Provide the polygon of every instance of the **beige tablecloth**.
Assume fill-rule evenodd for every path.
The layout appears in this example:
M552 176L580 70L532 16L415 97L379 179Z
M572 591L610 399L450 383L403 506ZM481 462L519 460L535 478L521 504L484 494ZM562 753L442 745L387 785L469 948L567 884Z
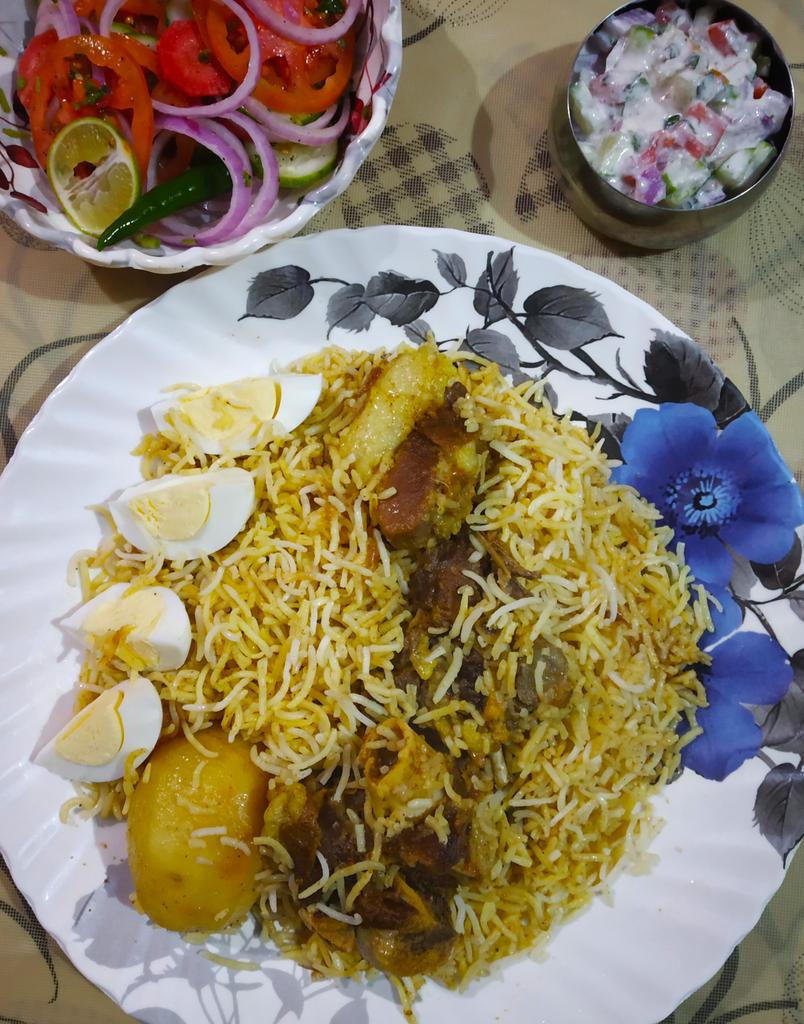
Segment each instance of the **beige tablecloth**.
M387 130L349 191L314 220L307 231L387 223L447 226L501 236L555 251L611 278L655 306L708 350L751 400L801 482L804 478L804 331L804 114L797 117L788 157L771 189L745 217L712 239L671 252L647 255L598 239L575 218L559 193L547 156L546 127L549 98L582 35L607 13L612 0L404 0L405 61L402 78ZM0 218L0 468L46 396L84 353L133 311L179 280L132 271L101 271L25 236L5 218ZM667 1019L674 1024L722 1024L740 1019L755 1024L804 1024L804 857L798 856L777 896L717 977ZM0 870L0 1021L28 1024L109 1023L129 1019L77 973L43 931L5 873ZM745 0L745 5L770 28L794 63L798 89L804 92L804 5L801 0Z

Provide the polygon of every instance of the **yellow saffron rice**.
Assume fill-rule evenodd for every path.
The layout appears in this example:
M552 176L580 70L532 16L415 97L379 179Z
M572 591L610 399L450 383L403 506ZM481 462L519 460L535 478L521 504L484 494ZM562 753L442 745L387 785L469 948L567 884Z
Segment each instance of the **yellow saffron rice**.
M630 489L610 482L610 463L583 427L540 403L538 384L509 385L494 365L457 370L467 390L466 427L486 443L477 499L467 524L480 552L482 535L494 533L520 565L536 574L523 597L513 597L492 573L473 577L480 598L471 602L467 590L452 628L433 638L442 682L433 708L420 704L415 687L397 688L393 668L411 616L406 584L416 564L416 553L389 547L374 525L380 483L357 479L338 440L354 416L366 376L388 355L328 349L291 367L324 374L324 392L311 418L288 438L272 440L240 458L203 456L187 437L148 436L139 448L145 477L239 465L254 475L258 507L242 534L215 555L178 564L143 555L112 534L77 566L86 600L113 582L168 586L184 601L193 624L193 647L179 671L146 673L160 692L165 711L163 738L180 733L203 749L205 728L214 723L247 741L271 791L306 778L334 787L335 798L363 786L358 755L365 730L392 717L422 726L437 719L451 756L476 755L473 797L456 794L448 774L432 783L444 796L426 821L443 843L451 828L442 807L470 800L478 827L486 831L494 859L487 884L460 883L450 901L451 924L458 936L453 955L436 977L449 986L465 985L501 957L541 946L551 928L605 889L615 869L635 860L655 830L648 799L675 773L681 744L696 735L693 711L706 700L691 666L702 660L696 645L709 619L704 591L695 592L684 559L668 550L670 531L655 524L659 513ZM267 934L286 954L325 976L355 976L367 967L358 950L339 950L302 924L289 857L277 839L257 837L264 860L258 908ZM557 646L568 660L574 693L566 709L540 703L513 727L450 699L449 682L466 654L479 647L487 664L482 685L501 708L514 697L517 669L539 642ZM384 872L382 845L395 826L370 814L354 828L361 861L324 874L306 895L335 920L356 924L353 907L360 890ZM115 784L85 785L72 805L88 813L122 817L143 768ZM82 666L82 703L141 667L90 653ZM407 1007L423 978L396 983ZM679 739L680 721L690 729Z

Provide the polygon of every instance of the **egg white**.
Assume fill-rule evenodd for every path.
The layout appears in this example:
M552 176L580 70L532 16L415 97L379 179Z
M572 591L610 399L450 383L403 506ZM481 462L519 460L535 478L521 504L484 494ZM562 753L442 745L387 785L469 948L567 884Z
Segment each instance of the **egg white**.
M71 727L75 718L86 714L86 708L73 717L53 739L35 757L35 763L68 780L91 782L110 782L123 777L127 760L133 752L141 750L134 762L134 767L139 766L150 754L158 741L162 726L162 706L158 693L150 681L140 676L136 676L112 688L111 692L120 692L123 698L117 711L122 722L123 738L121 749L107 762L101 765L82 765L66 759L56 752L55 747L61 735Z
M118 531L135 548L149 554L162 554L169 560L180 561L212 554L230 542L244 527L255 506L254 481L248 472L239 468L226 468L195 474L169 474L157 480L144 482L124 490L118 498L109 502L108 507ZM151 534L132 512L128 504L131 500L187 484L188 480L209 487L210 507L208 519L193 537L185 540L166 540Z
M162 612L150 631L142 631L136 628L129 633L129 638L146 641L153 649L157 657L157 663L147 668L159 671L170 671L178 669L184 664L190 649L192 633L191 623L183 602L174 591L166 587L154 586L141 589L159 596L162 603ZM85 603L61 621L60 625L84 646L91 646L91 636L84 630L84 625L93 612L107 603L119 601L132 587L127 583L115 583Z
M210 455L230 454L234 455L243 454L253 450L261 441L268 423L273 423L280 433L290 433L307 419L319 400L323 386L323 375L317 374L276 373L268 378L280 387L279 404L272 420L265 421L258 429L239 434L225 441L218 437L208 435L187 424L182 424L181 429L201 452ZM181 397L190 397L192 392L185 395L175 396L154 404L149 409L157 430L163 433L170 433L175 428L169 419L169 414L180 408ZM220 387L241 383L242 379L219 385Z

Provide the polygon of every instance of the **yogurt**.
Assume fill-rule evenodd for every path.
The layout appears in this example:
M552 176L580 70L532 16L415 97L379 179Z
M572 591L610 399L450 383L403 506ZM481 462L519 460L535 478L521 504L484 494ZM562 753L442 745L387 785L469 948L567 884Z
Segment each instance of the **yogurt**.
M777 154L769 139L779 131L791 105L790 98L769 87L764 79L770 61L759 53L757 36L743 33L733 20L714 20L714 7L703 7L694 15L670 1L651 12L641 7L610 17L587 43L576 64L577 78L570 89L570 105L576 137L589 164L616 189L642 203L685 209L699 209L714 205L755 181Z

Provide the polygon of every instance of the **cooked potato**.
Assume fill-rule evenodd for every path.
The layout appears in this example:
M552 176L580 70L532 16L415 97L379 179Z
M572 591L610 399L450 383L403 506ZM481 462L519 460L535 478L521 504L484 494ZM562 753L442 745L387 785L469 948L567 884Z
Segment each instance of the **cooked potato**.
M129 860L139 905L156 924L174 931L218 931L245 914L256 900L255 876L260 866L260 855L250 842L262 829L267 793L267 776L250 761L249 746L241 740L230 743L222 731L214 727L198 735L203 745L218 755L207 759L182 736L160 744L150 758L150 776L137 785L131 800L128 821ZM228 838L248 845L249 852L221 841L221 827ZM198 834L198 830L214 829L213 834Z
M390 457L410 432L418 419L431 408L442 401L448 383L456 377L455 365L439 352L434 345L428 344L414 349L404 350L387 363L370 388L364 407L345 431L339 444L343 455L353 452L356 456L355 469L365 481L376 469L386 455Z

